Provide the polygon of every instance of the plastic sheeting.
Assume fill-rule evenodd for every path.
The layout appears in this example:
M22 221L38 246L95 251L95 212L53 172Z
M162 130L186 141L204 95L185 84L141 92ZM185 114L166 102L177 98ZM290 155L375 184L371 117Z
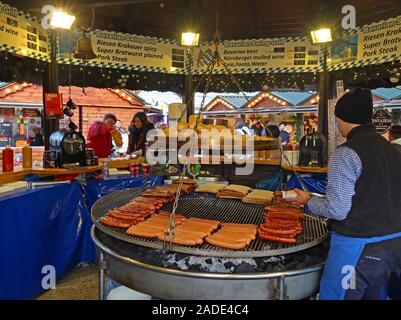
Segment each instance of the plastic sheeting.
M278 171L280 172L275 173L269 177L258 182L255 184L256 189L260 189L267 190L275 192L276 191L281 190L283 179L283 171Z
M81 184L82 189L85 196L88 207L91 208L94 203L99 199L104 196L111 193L128 188L138 187L144 184L144 176L137 176L139 177L113 179L101 180L91 180L86 183ZM145 181L145 185L151 186L160 184L164 181L163 177L150 177Z
M89 232L91 223L88 210L83 200L83 196L78 184L74 183L36 190L14 197L8 197L0 202L0 299L26 299L33 298L42 291L42 279L50 272L45 270L54 268L57 280L61 278L65 273L81 261L94 261L95 255Z
M112 192L127 188L143 185L143 177L123 179L113 179L101 181L91 181L84 185L75 182L63 185L29 191L0 199L0 299L29 299L33 298L43 291L42 280L48 285L48 278L54 267L56 279L60 279L69 271L80 262L91 262L95 260L95 247L90 237L90 229L92 225L90 217L90 208L97 199ZM161 184L163 179L158 177L149 180L148 184Z
M303 182L307 188L309 192L312 192L322 194L326 194L327 180L326 176L321 175L323 176L301 177L301 178ZM287 189L292 189L296 188L302 190L302 186L294 174L289 180L286 185Z

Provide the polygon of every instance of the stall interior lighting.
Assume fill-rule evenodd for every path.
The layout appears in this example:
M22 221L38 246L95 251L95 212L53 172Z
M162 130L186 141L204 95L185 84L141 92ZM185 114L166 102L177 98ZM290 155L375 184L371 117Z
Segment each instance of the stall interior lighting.
M54 12L52 16L50 25L56 28L69 29L72 27L71 26L75 20L75 16L70 15L60 10L58 10Z
M182 33L181 41L181 45L188 46L198 46L199 44L199 33L187 32L186 33Z
M332 41L331 30L328 28L323 28L325 29L314 30L316 31L311 31L312 40L314 44L325 43L330 42Z

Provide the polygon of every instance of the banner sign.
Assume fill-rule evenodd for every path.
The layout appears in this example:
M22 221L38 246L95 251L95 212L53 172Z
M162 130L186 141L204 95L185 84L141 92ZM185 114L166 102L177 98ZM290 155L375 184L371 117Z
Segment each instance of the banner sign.
M381 109L374 111L373 116L373 122L375 125L376 129L378 133L383 134L387 133L392 124L392 116L387 110Z
M85 36L90 37L92 46L97 58L86 62L72 57L71 63L79 65L84 64L90 66L125 69L143 71L155 72L184 73L184 62L185 48L179 46L177 42L172 40L122 33L96 30ZM73 32L65 31L60 33L59 48L59 53L58 57L59 63L69 63L70 59L70 50L77 52L77 40L82 37L82 32Z
M332 43L331 48L331 60L328 67L329 70L336 70L380 63L391 61L399 60L401 55L401 16L368 25L367 25L345 33L339 38L335 39Z
M46 115L49 117L55 117L59 116L63 113L62 94L58 93L45 93L45 105Z
M39 60L48 61L48 41L47 32L42 27L40 22L15 8L1 2L0 3L0 45L2 51L8 51L18 55L34 58Z
M291 38L283 38L248 40L223 41L218 47L219 53L226 65L232 73L264 73L313 72L319 69L319 63L320 47L312 44L306 37L295 37ZM193 61L193 74L199 74L203 73L215 50L215 45L211 43L206 43L194 50ZM214 73L227 73L220 64Z
M87 35L91 40L92 47L98 58L86 61L72 58L72 53L76 52L77 40L82 37L82 32L58 30L58 62L62 64L71 64L110 68L115 68L148 72L160 72L176 74L203 74L215 51L215 45L208 41L190 51L174 40L108 31L96 30ZM286 38L232 40L222 41L218 46L219 54L231 72L235 74L252 73L272 73L313 72L320 71L322 67L321 46L312 44L309 37L290 37ZM347 31L333 40L330 47L328 66L330 71L399 60L401 55L401 16L399 16ZM48 31L43 29L39 20L0 1L0 46L3 51L7 50L15 54L45 61L49 61ZM214 71L218 74L228 73L220 64Z

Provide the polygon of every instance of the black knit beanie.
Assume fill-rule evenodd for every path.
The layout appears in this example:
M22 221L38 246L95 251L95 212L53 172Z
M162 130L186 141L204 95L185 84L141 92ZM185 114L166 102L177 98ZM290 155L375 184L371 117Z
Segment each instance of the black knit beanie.
M372 122L373 110L373 100L371 91L368 89L360 88L356 88L344 94L337 102L335 108L335 115L342 120L348 123L357 124L367 124Z

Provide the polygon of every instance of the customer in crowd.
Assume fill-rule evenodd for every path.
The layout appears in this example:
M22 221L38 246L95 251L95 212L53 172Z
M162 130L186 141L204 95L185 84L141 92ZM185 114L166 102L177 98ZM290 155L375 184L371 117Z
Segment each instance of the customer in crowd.
M243 119L236 119L235 124L235 131L237 134L246 135L252 135L252 134L248 126L241 120Z
M33 127L32 130L32 131L34 135L31 139L29 143L30 146L43 146L44 144L44 142L43 137L41 133L41 129L37 127Z
M87 147L94 149L94 155L100 158L105 158L109 157L112 153L112 141L114 141L117 147L121 147L123 144L123 142L121 134L115 127L117 120L116 116L112 113L108 113L104 116L103 121L95 121L90 127L88 131L87 140Z
M140 155L145 155L146 149L145 151L146 143L146 135L150 130L154 129L154 125L149 120L147 116L144 112L139 112L134 115L129 128L130 135L129 133L129 138L128 153L131 154L135 152Z
M126 153L128 149L129 139L129 134L128 130L123 127L120 120L117 120L115 127L120 133L122 138L122 141L123 143L121 147L117 147L115 142L113 140L113 145L116 151L116 153L122 155Z
M280 132L279 127L278 127L275 125L268 125L266 128L266 136L268 136L274 138L280 138Z
M256 121L252 126L251 128L253 131L255 135L260 136L265 136L266 134L264 126L262 125L260 121Z
M290 141L290 137L289 133L285 130L285 124L283 123L282 122L279 126L281 142L282 142L282 145L286 146Z
M401 152L380 135L372 122L373 102L371 91L367 89L357 88L343 95L337 102L335 108L336 121L341 135L347 138L346 142L334 151L329 162L326 197L318 197L297 189L297 197L292 202L307 205L312 213L329 219L329 228L331 232L330 249L320 284L320 298L334 300L348 299L353 300L371 300L386 299L390 273L399 275L401 271L401 165Z
M393 144L400 145L401 147L401 125L393 125L389 130L389 141Z

